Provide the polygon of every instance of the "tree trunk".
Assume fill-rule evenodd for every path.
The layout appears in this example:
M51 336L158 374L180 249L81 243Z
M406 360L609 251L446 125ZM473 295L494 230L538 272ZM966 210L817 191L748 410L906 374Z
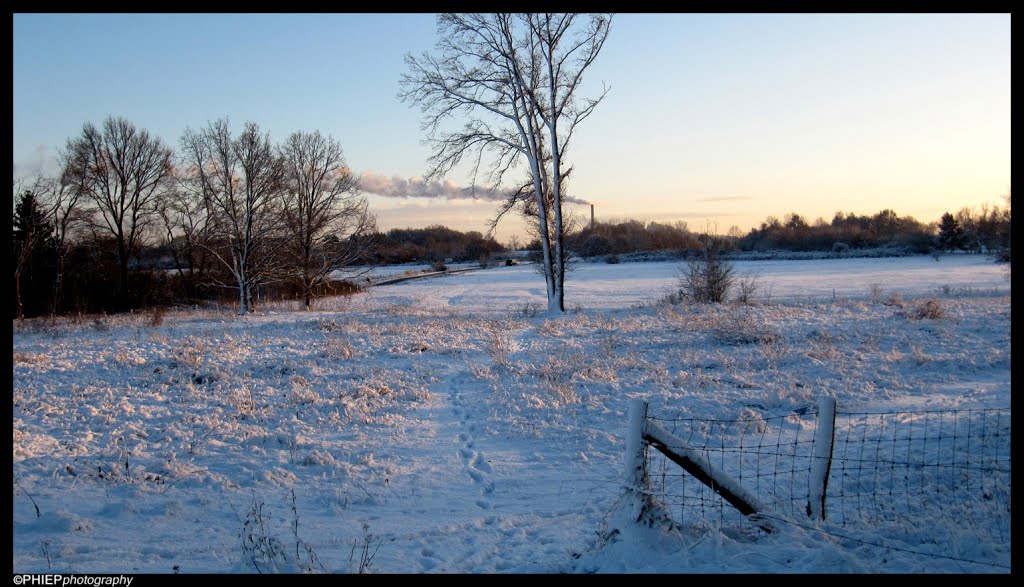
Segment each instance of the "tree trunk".
M62 284L64 259L62 254L58 253L57 264L54 286L52 307L51 315L60 315L62 305L61 301L62 293Z
M247 307L246 299L247 293L247 288L243 278L238 280L239 302L239 315L244 316L246 315Z
M21 280L20 271L17 271L14 276L14 280L16 299L17 317L18 321L23 320L23 307L21 299L20 284Z
M564 301L564 280L565 272L561 204L561 198L556 194L554 201L553 212L555 216L555 262L552 268L553 296L553 302L549 304L549 308L561 312L565 312Z
M128 258L127 251L123 243L119 243L118 247L119 263L119 280L120 286L119 299L120 309L124 310L128 309L129 305L128 278Z
M565 313L564 298L564 274L558 274L557 272L555 276L556 282L554 286L555 290L553 298L554 303L548 306L561 313Z
M552 255L549 238L546 209L545 205L544 190L540 180L540 163L531 156L530 161L531 169L534 174L534 186L538 207L538 225L543 255L544 271L549 311L554 308L555 291L552 267Z

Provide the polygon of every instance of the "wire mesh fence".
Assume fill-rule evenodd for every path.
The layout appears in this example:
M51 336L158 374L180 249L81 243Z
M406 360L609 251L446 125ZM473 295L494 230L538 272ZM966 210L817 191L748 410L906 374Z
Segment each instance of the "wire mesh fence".
M816 410L809 410L803 413L764 418L755 416L733 420L694 418L663 419L649 416L681 440L704 460L729 474L759 498L773 512L806 515L813 445L816 427ZM735 511L710 488L696 480L658 452L650 450L648 469L653 495L679 515L679 522L694 522L717 518L719 522L742 519L742 515Z
M874 413L841 411L836 412L830 472L825 497L825 525L835 528L872 528L882 535L909 543L927 542L935 552L950 552L957 547L943 542L971 540L1010 545L1010 458L1011 430L1009 409L960 409ZM665 418L649 417L684 442L687 448L726 473L755 494L774 515L807 522L818 408L810 407L784 416L762 417L751 411L739 419ZM728 524L744 517L710 488L696 480L655 450L649 450L648 469L652 492L683 524Z

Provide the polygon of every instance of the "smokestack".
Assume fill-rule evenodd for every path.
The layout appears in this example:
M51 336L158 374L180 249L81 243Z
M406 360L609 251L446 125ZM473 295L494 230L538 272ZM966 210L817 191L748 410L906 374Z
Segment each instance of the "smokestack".
M591 217L591 228L593 229L595 225L594 206L593 204L590 205Z

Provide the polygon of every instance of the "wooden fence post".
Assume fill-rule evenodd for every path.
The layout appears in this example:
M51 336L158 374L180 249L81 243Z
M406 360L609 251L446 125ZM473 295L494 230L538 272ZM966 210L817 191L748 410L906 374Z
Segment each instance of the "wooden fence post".
M831 465L834 440L834 429L836 409L836 399L827 397L821 397L818 402L818 418L815 436L810 475L807 513L811 518L824 520L826 516L825 503L827 486Z
M629 407L629 426L626 439L624 478L624 484L628 493L632 498L629 506L631 515L634 521L639 520L642 515L648 499L646 493L649 487L649 480L644 447L643 431L648 408L648 402L639 398L631 400Z

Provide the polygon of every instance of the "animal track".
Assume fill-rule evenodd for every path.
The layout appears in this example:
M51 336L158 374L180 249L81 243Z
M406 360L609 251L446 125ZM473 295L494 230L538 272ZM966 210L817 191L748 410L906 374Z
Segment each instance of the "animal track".
M488 475L494 471L491 465L482 454L474 450L475 444L474 434L477 429L477 425L469 420L473 419L471 412L462 406L462 396L457 392L453 392L451 397L454 405L452 412L457 418L464 430L458 434L458 439L461 445L457 451L465 466L465 471L472 481L480 486L482 498L475 503L483 509L490 509L492 506L485 496L492 494L494 490L494 484Z

